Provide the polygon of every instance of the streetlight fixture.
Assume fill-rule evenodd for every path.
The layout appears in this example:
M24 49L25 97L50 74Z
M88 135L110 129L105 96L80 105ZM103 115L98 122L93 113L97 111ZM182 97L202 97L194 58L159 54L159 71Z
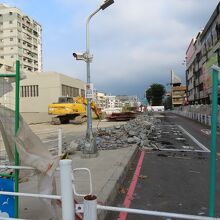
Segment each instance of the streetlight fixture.
M91 93L88 93L88 90L92 91L91 90L90 68L90 64L92 61L93 57L90 53L89 36L89 23L91 19L95 14L101 10L104 10L112 4L114 3L114 0L105 0L99 7L99 8L94 11L87 19L86 24L86 52L82 54L78 53L73 53L73 55L76 59L77 60L83 60L86 62L87 76L87 87L86 91L87 107L87 121L86 140L85 145L83 149L83 155L86 155L86 157L97 156L97 152L98 152L95 138L94 138L92 130L92 121L91 104L92 98Z

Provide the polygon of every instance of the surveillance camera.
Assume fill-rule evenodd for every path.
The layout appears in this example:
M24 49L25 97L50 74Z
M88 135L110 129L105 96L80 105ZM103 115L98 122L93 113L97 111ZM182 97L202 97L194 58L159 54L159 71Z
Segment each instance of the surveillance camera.
M82 60L86 62L92 62L93 56L94 55L89 54L85 52L86 53L73 53L74 58L77 60Z
M85 60L84 55L83 53L73 53L73 55L76 59L77 60Z

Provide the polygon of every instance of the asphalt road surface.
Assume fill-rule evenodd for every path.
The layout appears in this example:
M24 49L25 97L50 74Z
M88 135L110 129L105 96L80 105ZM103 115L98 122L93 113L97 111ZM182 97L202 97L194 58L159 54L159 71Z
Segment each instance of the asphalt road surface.
M155 149L145 151L143 161L138 180L131 198L130 199L130 208L178 213L204 216L208 216L209 181L209 176L210 134L210 128L189 119L169 113L165 113L157 116L162 120L161 125L157 126L154 134L150 137L152 142L155 142ZM124 183L120 188L118 195L113 205L123 207L126 199L126 195L136 168L140 155L138 154L136 159L133 163L133 167L129 171ZM217 155L217 173L216 184L217 188L216 193L216 216L220 217L220 159L218 152ZM146 219L151 220L164 219L168 220L177 218L160 217L132 214L128 214L125 220L139 220ZM119 218L119 213L112 213L107 216L106 220L123 219ZM220 145L220 139L218 135L217 147ZM217 152L220 151L218 147Z

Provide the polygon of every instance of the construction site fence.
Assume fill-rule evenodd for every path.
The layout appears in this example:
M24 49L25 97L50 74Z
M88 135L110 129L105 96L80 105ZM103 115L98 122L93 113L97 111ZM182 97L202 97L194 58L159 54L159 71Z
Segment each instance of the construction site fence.
M180 115L187 118L194 120L206 125L211 126L211 115L203 114L199 113L189 112L178 110L172 110L172 112L178 115ZM218 118L218 127L220 127L220 121Z

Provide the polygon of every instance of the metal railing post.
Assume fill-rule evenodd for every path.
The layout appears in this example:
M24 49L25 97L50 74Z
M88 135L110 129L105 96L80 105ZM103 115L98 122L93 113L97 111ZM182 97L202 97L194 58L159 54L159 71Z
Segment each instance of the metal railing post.
M60 179L61 191L62 209L62 219L65 220L75 220L75 206L73 196L72 177L71 172L72 174L72 160L71 160L65 159L67 160L61 160L60 163Z
M218 101L218 77L219 67L213 67L212 70L212 106L211 125L211 145L210 164L210 180L209 185L210 183L209 190L209 215L210 217L214 217L215 215L216 189L216 154L217 134L217 114L218 114L217 110L218 106L217 107Z
M20 97L19 93L20 89L20 63L17 59L16 62L16 79L15 104L15 136L18 131L19 127L19 122L20 104ZM19 170L16 169L14 172L15 172L15 177L14 179L15 183L15 192L19 192ZM19 199L16 195L15 200L15 217L18 218L19 216ZM19 153L18 153L16 145L15 146L15 166L19 166Z
M94 195L88 195L84 197L84 216L83 220L97 220L97 197Z
M62 128L58 128L58 156L62 155Z

